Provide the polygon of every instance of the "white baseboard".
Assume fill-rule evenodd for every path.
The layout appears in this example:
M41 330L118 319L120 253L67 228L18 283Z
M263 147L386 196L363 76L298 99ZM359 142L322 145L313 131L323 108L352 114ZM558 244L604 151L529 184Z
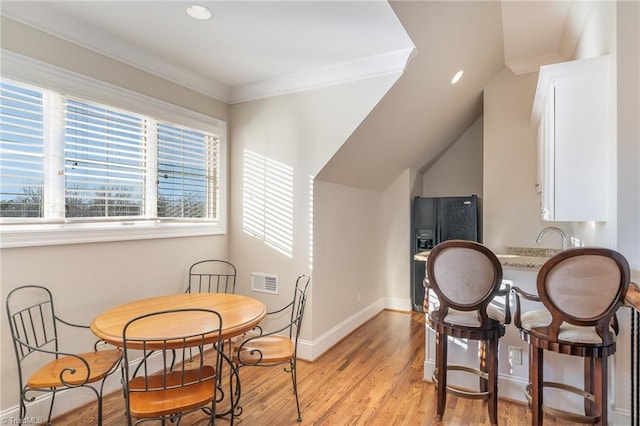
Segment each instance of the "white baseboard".
M307 340L299 340L298 345L298 358L309 361L313 361L361 325L385 309L384 300L381 299L377 302L362 309L340 323L322 335L318 338L311 342Z

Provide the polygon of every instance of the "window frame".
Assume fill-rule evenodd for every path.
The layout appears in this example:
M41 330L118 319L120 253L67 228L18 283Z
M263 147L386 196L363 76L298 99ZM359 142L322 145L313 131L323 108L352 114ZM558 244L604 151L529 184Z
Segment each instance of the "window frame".
M200 219L188 220L155 219L139 220L70 222L5 224L0 229L0 248L21 247L82 243L196 236L225 234L227 230L227 191L228 185L227 162L227 122L167 102L98 80L0 48L2 58L2 77L98 103L144 115L160 120L212 133L219 138L219 191L218 220L213 222Z

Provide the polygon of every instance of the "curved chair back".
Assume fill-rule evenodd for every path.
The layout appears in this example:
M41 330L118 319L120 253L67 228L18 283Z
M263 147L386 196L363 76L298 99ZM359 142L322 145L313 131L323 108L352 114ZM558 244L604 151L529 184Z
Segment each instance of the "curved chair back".
M6 310L9 320L11 333L18 364L18 373L22 375L22 361L31 354L42 349L48 348L53 352L58 352L58 335L52 295L48 289L41 286L29 285L13 289L6 297Z
M618 309L623 305L630 281L630 269L627 260L618 252L604 248L581 247L567 250L560 253L548 260L539 271L537 279L537 286L539 297L553 318L549 327L549 339L557 340L560 327L565 322L578 326L594 326L604 345L612 343L615 337L608 331Z
M235 293L236 269L232 263L221 260L205 260L194 263L189 269L187 293Z
M307 298L307 292L310 280L310 275L302 275L297 278L294 293L292 304L290 325L292 325L289 329L289 337L293 339L295 343L295 350L297 353L297 341L299 336L304 314Z
M427 274L430 288L434 290L439 300L439 315L441 319L447 315L450 308L460 311L477 311L481 322L481 326L487 326L490 322L487 312L488 306L499 292L503 275L502 266L494 253L482 244L473 241L459 240L451 240L440 243L432 249L427 258Z

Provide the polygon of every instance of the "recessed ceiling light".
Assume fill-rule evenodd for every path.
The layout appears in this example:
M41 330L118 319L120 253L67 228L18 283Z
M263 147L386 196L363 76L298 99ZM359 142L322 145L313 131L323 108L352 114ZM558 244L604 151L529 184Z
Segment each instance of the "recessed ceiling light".
M197 20L209 20L212 16L212 12L204 6L195 4L187 7L186 11L188 15Z
M452 86L453 85L457 83L461 78L464 72L463 70L459 70L454 76L451 81Z

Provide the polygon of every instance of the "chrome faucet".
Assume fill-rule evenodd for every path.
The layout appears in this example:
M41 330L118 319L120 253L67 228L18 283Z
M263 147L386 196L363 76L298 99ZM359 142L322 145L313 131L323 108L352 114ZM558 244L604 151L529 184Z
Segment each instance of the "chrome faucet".
M536 244L541 244L543 235L548 231L554 231L560 234L562 238L562 250L564 251L567 247L567 238L565 232L560 229L556 227L545 227L547 228L542 229L539 234L536 240Z

